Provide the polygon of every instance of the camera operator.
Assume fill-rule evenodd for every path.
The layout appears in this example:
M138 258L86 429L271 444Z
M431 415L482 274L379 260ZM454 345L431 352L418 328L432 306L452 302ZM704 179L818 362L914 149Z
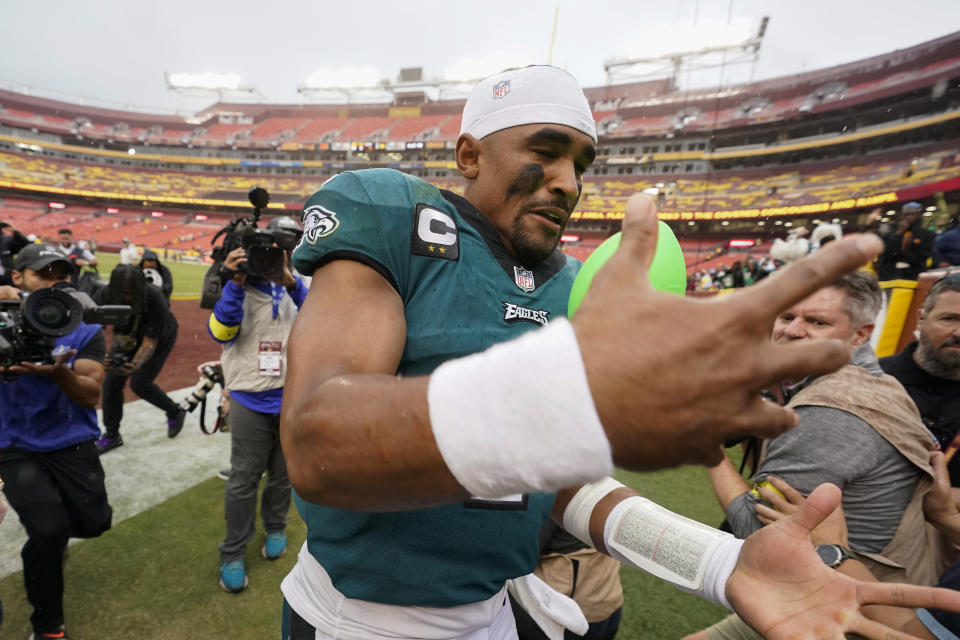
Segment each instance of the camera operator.
M300 277L293 275L290 265L291 245L281 252L282 258L267 277L248 274L247 253L243 247L235 248L225 256L224 267L230 279L225 285L209 319L208 328L212 337L223 345L222 367L231 402L231 471L225 490L226 535L220 546L220 587L232 593L242 591L248 583L244 561L246 546L254 536L258 484L263 471L269 472L261 503L261 514L267 536L261 552L266 559L277 559L286 549L285 529L291 497L291 489L279 437L279 422L286 365L287 339L297 312L306 296L307 288ZM288 217L271 220L267 231L300 234L300 225Z
M104 373L105 338L101 326L81 323L73 332L56 339L55 363L40 365L23 362L4 371L15 376L11 381L0 380L0 474L6 485L4 491L29 536L21 552L27 597L34 610L31 619L35 638L67 638L63 628L63 553L70 537L96 537L110 528L112 516L95 443L99 431L95 407L99 399ZM72 265L53 245L30 245L19 251L12 274L14 286L0 286L0 300L18 300L21 290L31 292L71 280Z
M9 223L0 221L0 285L8 285L12 284L12 277L11 273L13 266L13 256L30 243L29 239ZM5 233L7 231L11 232L9 234Z
M105 432L97 444L100 454L105 453L124 444L119 432L123 414L123 389L129 376L131 389L139 396L165 412L167 419L168 437L173 438L181 431L186 414L154 381L174 346L177 338L178 324L160 289L147 284L144 274L137 265L117 265L112 272L108 286L98 292L93 298L100 304L123 304L132 306L132 312L126 324L115 326L109 356L104 362L107 373L103 386L102 408Z

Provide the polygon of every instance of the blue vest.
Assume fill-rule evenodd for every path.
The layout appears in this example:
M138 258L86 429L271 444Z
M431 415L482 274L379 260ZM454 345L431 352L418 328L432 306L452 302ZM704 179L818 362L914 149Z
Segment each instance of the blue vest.
M10 448L25 451L45 452L58 450L97 438L100 431L95 409L82 407L69 399L54 381L47 377L23 375L10 382L0 382L0 449ZM56 347L64 346L79 351L103 328L99 325L81 324L75 331L56 340ZM72 366L75 356L67 363Z

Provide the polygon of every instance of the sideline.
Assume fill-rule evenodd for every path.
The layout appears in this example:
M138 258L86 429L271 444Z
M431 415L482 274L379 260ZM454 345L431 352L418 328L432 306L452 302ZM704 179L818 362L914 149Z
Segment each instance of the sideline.
M108 496L113 509L113 526L170 498L214 476L218 470L229 466L230 434L204 435L199 428L199 407L187 416L183 430L173 441L167 437L165 415L142 399L124 404L124 417L121 430L125 445L104 455L101 460L105 470ZM25 531L12 507L0 527L0 578L22 570L20 551L26 539ZM206 421L209 429L215 423L220 391L219 386L208 394ZM189 393L193 386L168 393L177 402ZM98 410L98 419L102 420L102 415Z

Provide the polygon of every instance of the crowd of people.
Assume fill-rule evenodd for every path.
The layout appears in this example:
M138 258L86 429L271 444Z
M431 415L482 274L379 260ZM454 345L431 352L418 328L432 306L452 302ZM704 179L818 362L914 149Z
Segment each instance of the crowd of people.
M872 261L903 279L932 266L938 239L917 226L912 205L882 242L873 234L818 243L771 276L773 261L748 260L718 274L699 274L695 288L745 287L741 294L696 300L652 290L647 271L656 247L656 203L641 193L629 200L619 249L599 273L579 310L567 319L568 294L580 265L558 250L560 235L582 192L582 175L596 158L597 131L584 94L571 75L555 67L534 66L502 72L477 84L466 104L455 159L466 184L462 197L392 169L345 172L328 181L304 205L302 223L275 217L266 230L281 261L254 268L250 247L235 246L223 255L221 293L208 318L208 333L223 349L219 364L230 401L231 464L224 493L225 535L219 546L219 587L232 594L246 590L253 572L243 558L255 534L259 480L267 476L260 504L265 560L283 557L291 498L307 528L307 538L282 585L282 638L613 639L623 614L618 568L625 563L731 610L731 617L700 633L699 638L799 637L816 627L818 638L908 632L918 637L955 638L960 609L957 507L949 489L960 422L960 275L947 275L930 288L920 312L917 339L902 353L878 362L869 342L883 299L876 275L854 269ZM0 382L0 469L5 495L27 531L24 574L35 638L67 638L63 609L63 551L69 538L101 536L113 520L99 457L119 447L124 384L164 412L168 437L179 434L186 412L153 382L176 343L178 324L168 305L173 278L153 251L138 256L128 246L107 281L80 282L98 261L64 229L57 244L31 243L19 231L2 234L0 263L11 284L0 286L0 300L20 300L23 293L71 281L101 304L126 305L130 315L112 327L109 350L103 328L83 323L57 341L49 362L11 364ZM713 489L728 518L722 531L672 513L611 478L614 465L648 471L690 463L708 465ZM724 449L742 445L745 468L737 469ZM914 273L914 252L932 250ZM103 405L101 434L95 407Z
M687 277L687 291L705 291L709 292L746 287L761 280L783 264L768 256L763 256L758 260L751 258L734 261L731 265L695 271Z

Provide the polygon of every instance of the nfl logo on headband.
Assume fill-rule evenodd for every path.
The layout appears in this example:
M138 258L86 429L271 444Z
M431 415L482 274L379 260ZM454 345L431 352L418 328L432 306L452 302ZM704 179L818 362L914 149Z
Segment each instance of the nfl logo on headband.
M597 141L596 124L587 99L575 78L561 69L546 65L534 65L526 67L507 70L480 81L473 89L464 107L460 131L460 135L469 134L479 141L491 134L508 128L531 124L554 124L568 126L589 136L595 145Z

